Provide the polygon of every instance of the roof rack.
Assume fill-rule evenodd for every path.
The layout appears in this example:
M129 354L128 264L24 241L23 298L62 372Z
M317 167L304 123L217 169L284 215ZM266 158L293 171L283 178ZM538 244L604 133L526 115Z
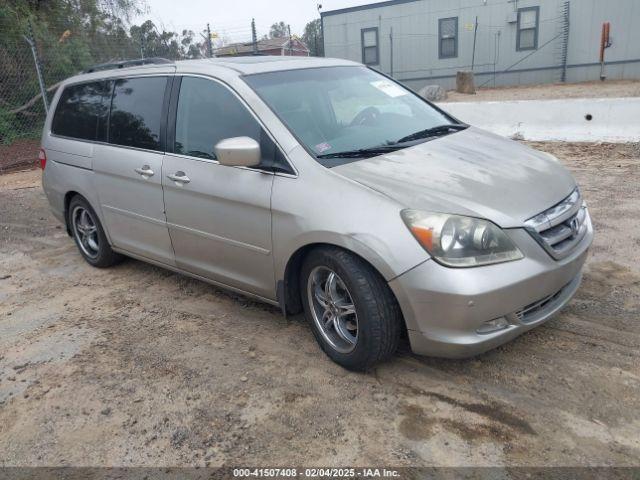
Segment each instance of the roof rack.
M144 65L151 64L169 64L174 62L165 58L157 57L149 57L149 58L129 60L99 64L90 67L81 73L90 73L100 71L125 68Z

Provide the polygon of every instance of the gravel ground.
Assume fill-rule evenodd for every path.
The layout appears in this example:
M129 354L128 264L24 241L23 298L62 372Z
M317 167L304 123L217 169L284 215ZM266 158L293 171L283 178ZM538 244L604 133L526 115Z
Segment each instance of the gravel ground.
M49 213L38 170L0 175L0 465L166 466L209 465L296 465L477 466L494 465L551 466L640 465L640 260L640 150L637 146L537 144L538 148L554 152L576 174L591 208L597 234L582 286L575 300L555 319L499 349L465 362L416 357L404 347L394 360L367 374L351 374L324 357L301 318L284 319L276 309L227 293L200 282L131 259L110 270L94 270L83 261L69 237Z
M454 91L448 92L448 102L489 101L530 100L541 100L572 98L605 98L640 97L640 80L623 80L621 81L609 81L603 82L599 81L562 84L549 84L529 86L523 86L479 89L475 95L460 94Z

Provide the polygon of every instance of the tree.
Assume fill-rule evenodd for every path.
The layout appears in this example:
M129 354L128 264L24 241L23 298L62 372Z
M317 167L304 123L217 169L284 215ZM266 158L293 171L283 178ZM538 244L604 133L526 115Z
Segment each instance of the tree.
M194 43L195 33L190 30L183 30L181 35L172 31L160 30L156 26L150 19L139 26L133 25L130 30L130 35L133 42L137 44L139 52L136 56L153 57L162 57L170 59L180 59L199 58L206 47L204 44Z
M270 28L269 37L272 38L283 38L289 36L288 30L288 26L285 22L281 21L273 24Z
M144 13L144 0L1 0L0 5L0 31L2 35L0 42L0 143L8 143L19 137L39 135L44 117L42 106L38 101L39 87L30 49L22 36L32 31L40 59L45 85L50 92L62 80L94 64L146 57L158 56L171 59L200 58L204 56L205 48L204 40L188 29L178 33L157 26L149 20L133 26L130 20Z
M319 18L308 23L305 27L302 39L310 51L310 56L317 56L321 57L324 56L324 46L323 42L321 21Z

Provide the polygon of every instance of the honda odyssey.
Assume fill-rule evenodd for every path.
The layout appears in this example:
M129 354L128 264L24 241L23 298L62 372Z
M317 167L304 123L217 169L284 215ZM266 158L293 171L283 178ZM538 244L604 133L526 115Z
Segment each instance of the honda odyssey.
M304 313L321 348L336 362L349 369L364 370L393 354L404 335L416 354L455 358L469 357L493 348L545 322L567 304L577 290L593 232L588 210L574 179L555 157L464 124L388 77L362 65L343 60L290 57L248 57L171 62L155 59L99 66L65 81L57 91L45 124L40 155L44 189L56 217L63 222L85 260L96 268L115 265L124 255L167 268L281 307L283 314Z

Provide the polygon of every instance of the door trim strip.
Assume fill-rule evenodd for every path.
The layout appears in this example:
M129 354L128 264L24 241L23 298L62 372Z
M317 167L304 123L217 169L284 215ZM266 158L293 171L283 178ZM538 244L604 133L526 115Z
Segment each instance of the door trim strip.
M126 210L121 209L108 205L103 204L102 208L122 215L137 219L146 221L153 224L166 227L167 225L166 221L162 220L154 219L156 218L146 216Z
M258 246L242 242L217 235L188 227L167 222L168 227L198 236L211 240L214 240L229 244L234 246L247 249L265 255L269 255L271 251Z

